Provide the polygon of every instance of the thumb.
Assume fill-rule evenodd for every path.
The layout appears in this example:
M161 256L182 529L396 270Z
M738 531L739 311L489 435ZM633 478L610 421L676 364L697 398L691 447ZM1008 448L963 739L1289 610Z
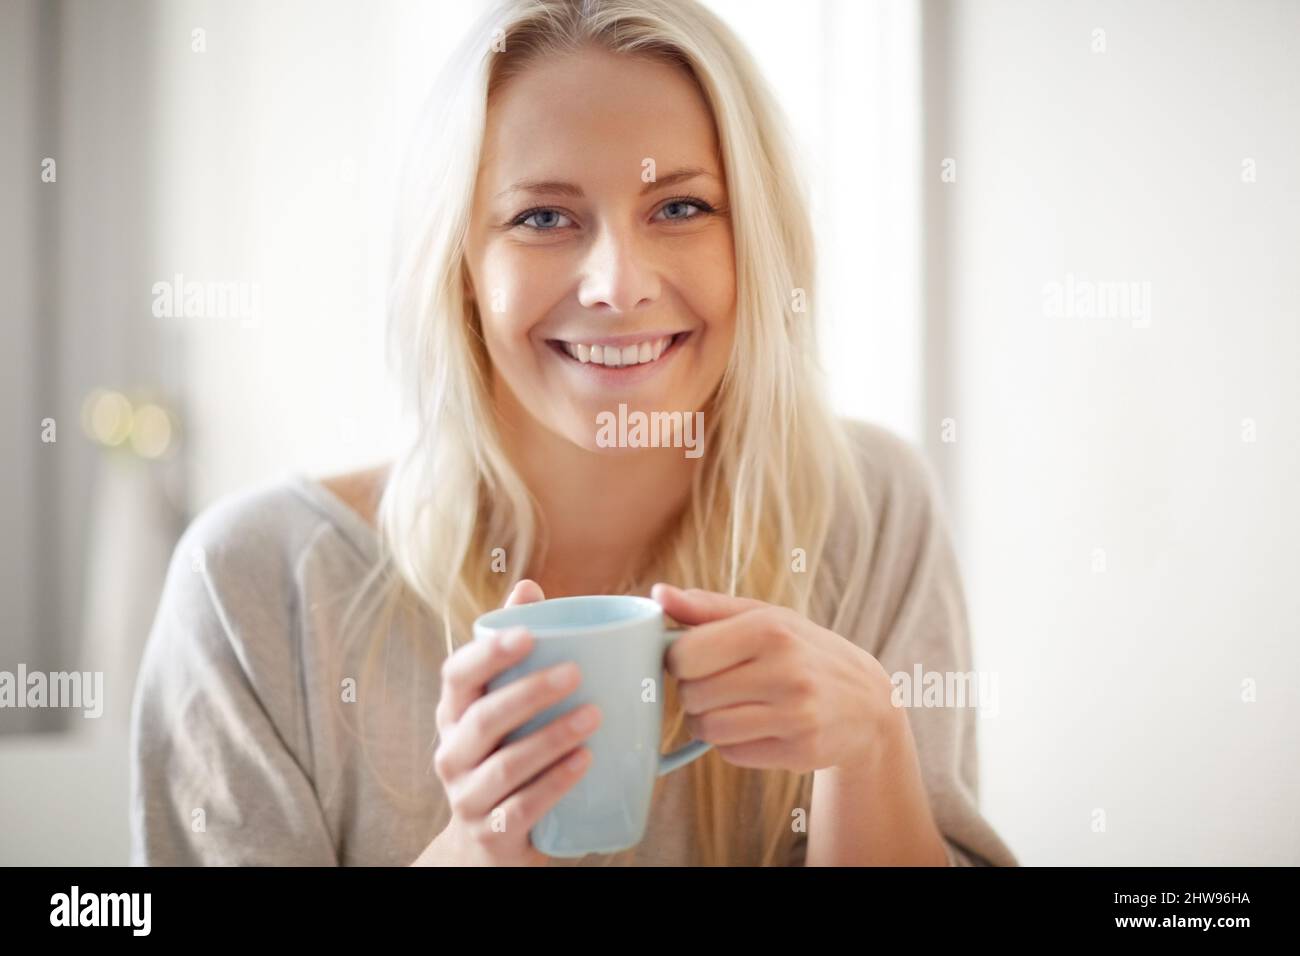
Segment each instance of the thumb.
M684 590L665 583L657 583L651 590L651 597L660 603L664 610L670 617L684 625L691 626L722 619L765 606L761 601L697 589Z
M545 596L540 586L535 582L529 579L522 579L515 585L505 603L504 607L533 603L545 600Z

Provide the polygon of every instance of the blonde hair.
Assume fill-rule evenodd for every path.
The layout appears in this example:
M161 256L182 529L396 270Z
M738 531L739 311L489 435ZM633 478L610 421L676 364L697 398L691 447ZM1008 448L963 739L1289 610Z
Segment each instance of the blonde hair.
M481 612L499 606L544 548L545 534L533 497L504 454L490 400L491 369L468 284L464 252L487 109L493 92L540 56L571 53L587 46L670 62L691 74L713 112L729 193L736 263L736 335L733 355L706 413L708 453L680 519L626 588L660 581L759 599L794 609L837 631L865 576L863 547L837 582L825 559L832 520L861 529L868 509L843 428L820 395L812 314L794 307L800 290L809 297L815 284L813 237L781 116L749 55L725 24L694 0L503 0L487 11L443 70L405 171L388 331L391 362L411 426L387 477L378 508L381 558L345 616L350 618L373 580L383 582L370 599L382 612L370 644L371 663L397 609L440 622L447 655L471 639L471 622ZM784 864L796 838L790 819L795 806L807 810L812 774L736 767L712 751L676 773L690 774L700 823L691 851L697 864ZM687 741L673 679L665 683L664 748ZM756 781L761 795L759 819L735 819L742 794ZM505 548L509 574L492 572L494 548ZM629 862L631 851L601 858L605 864ZM797 550L807 557L803 574L791 569Z

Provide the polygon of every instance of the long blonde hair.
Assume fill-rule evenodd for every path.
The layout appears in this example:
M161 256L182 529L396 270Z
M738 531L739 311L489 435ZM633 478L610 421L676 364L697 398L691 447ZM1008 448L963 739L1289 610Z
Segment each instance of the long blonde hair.
M398 607L441 624L447 655L471 639L471 621L485 610L498 607L544 549L545 535L535 501L503 451L490 399L491 367L481 336L480 316L468 292L464 251L488 103L494 90L542 55L562 55L592 44L614 53L662 59L690 73L713 111L728 185L736 263L736 336L733 354L706 415L708 452L683 513L628 587L644 587L654 580L751 597L796 609L839 633L840 617L854 606L865 572L862 541L850 566L833 576L825 559L832 522L862 529L868 509L844 430L820 395L812 314L799 303L814 301L814 242L782 119L748 52L722 22L694 0L501 0L485 13L444 68L419 130L404 176L388 331L389 356L410 427L386 479L378 509L381 558L344 619L351 618L367 590L380 618L371 640L371 661ZM811 774L736 767L713 750L678 773L691 774L699 824L692 851L698 864L783 864L797 839L791 811L808 807ZM684 719L671 678L665 682L664 747L685 742ZM756 782L762 797L759 819L735 819L742 795ZM493 553L500 547L508 559L508 574L493 571ZM601 858L605 864L628 862L631 851Z

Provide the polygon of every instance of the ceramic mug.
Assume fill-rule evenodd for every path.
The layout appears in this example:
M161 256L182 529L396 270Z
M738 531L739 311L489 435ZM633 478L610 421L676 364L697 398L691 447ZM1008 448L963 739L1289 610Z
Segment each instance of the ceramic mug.
M632 847L644 837L655 779L693 761L713 745L696 740L666 755L659 752L663 718L662 682L666 651L685 630L667 627L661 605L647 597L594 595L558 598L493 610L474 622L474 638L482 641L510 628L525 626L535 639L528 657L494 677L487 686L491 691L531 673L570 661L577 663L582 677L577 690L505 736L506 743L522 738L586 703L593 703L601 710L601 725L583 743L593 756L584 775L531 830L531 842L541 852L552 857L579 857L592 853L611 853Z

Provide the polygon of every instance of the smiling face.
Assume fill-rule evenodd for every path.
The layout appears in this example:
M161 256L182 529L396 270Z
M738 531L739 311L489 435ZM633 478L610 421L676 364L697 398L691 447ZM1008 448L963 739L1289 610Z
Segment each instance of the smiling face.
M671 65L589 49L565 57L535 61L496 92L490 102L465 258L492 368L493 396L504 419L526 422L525 416L583 448L597 451L597 415L626 403L629 411L691 412L704 409L726 367L734 340L735 262L727 193L711 111L689 74Z

